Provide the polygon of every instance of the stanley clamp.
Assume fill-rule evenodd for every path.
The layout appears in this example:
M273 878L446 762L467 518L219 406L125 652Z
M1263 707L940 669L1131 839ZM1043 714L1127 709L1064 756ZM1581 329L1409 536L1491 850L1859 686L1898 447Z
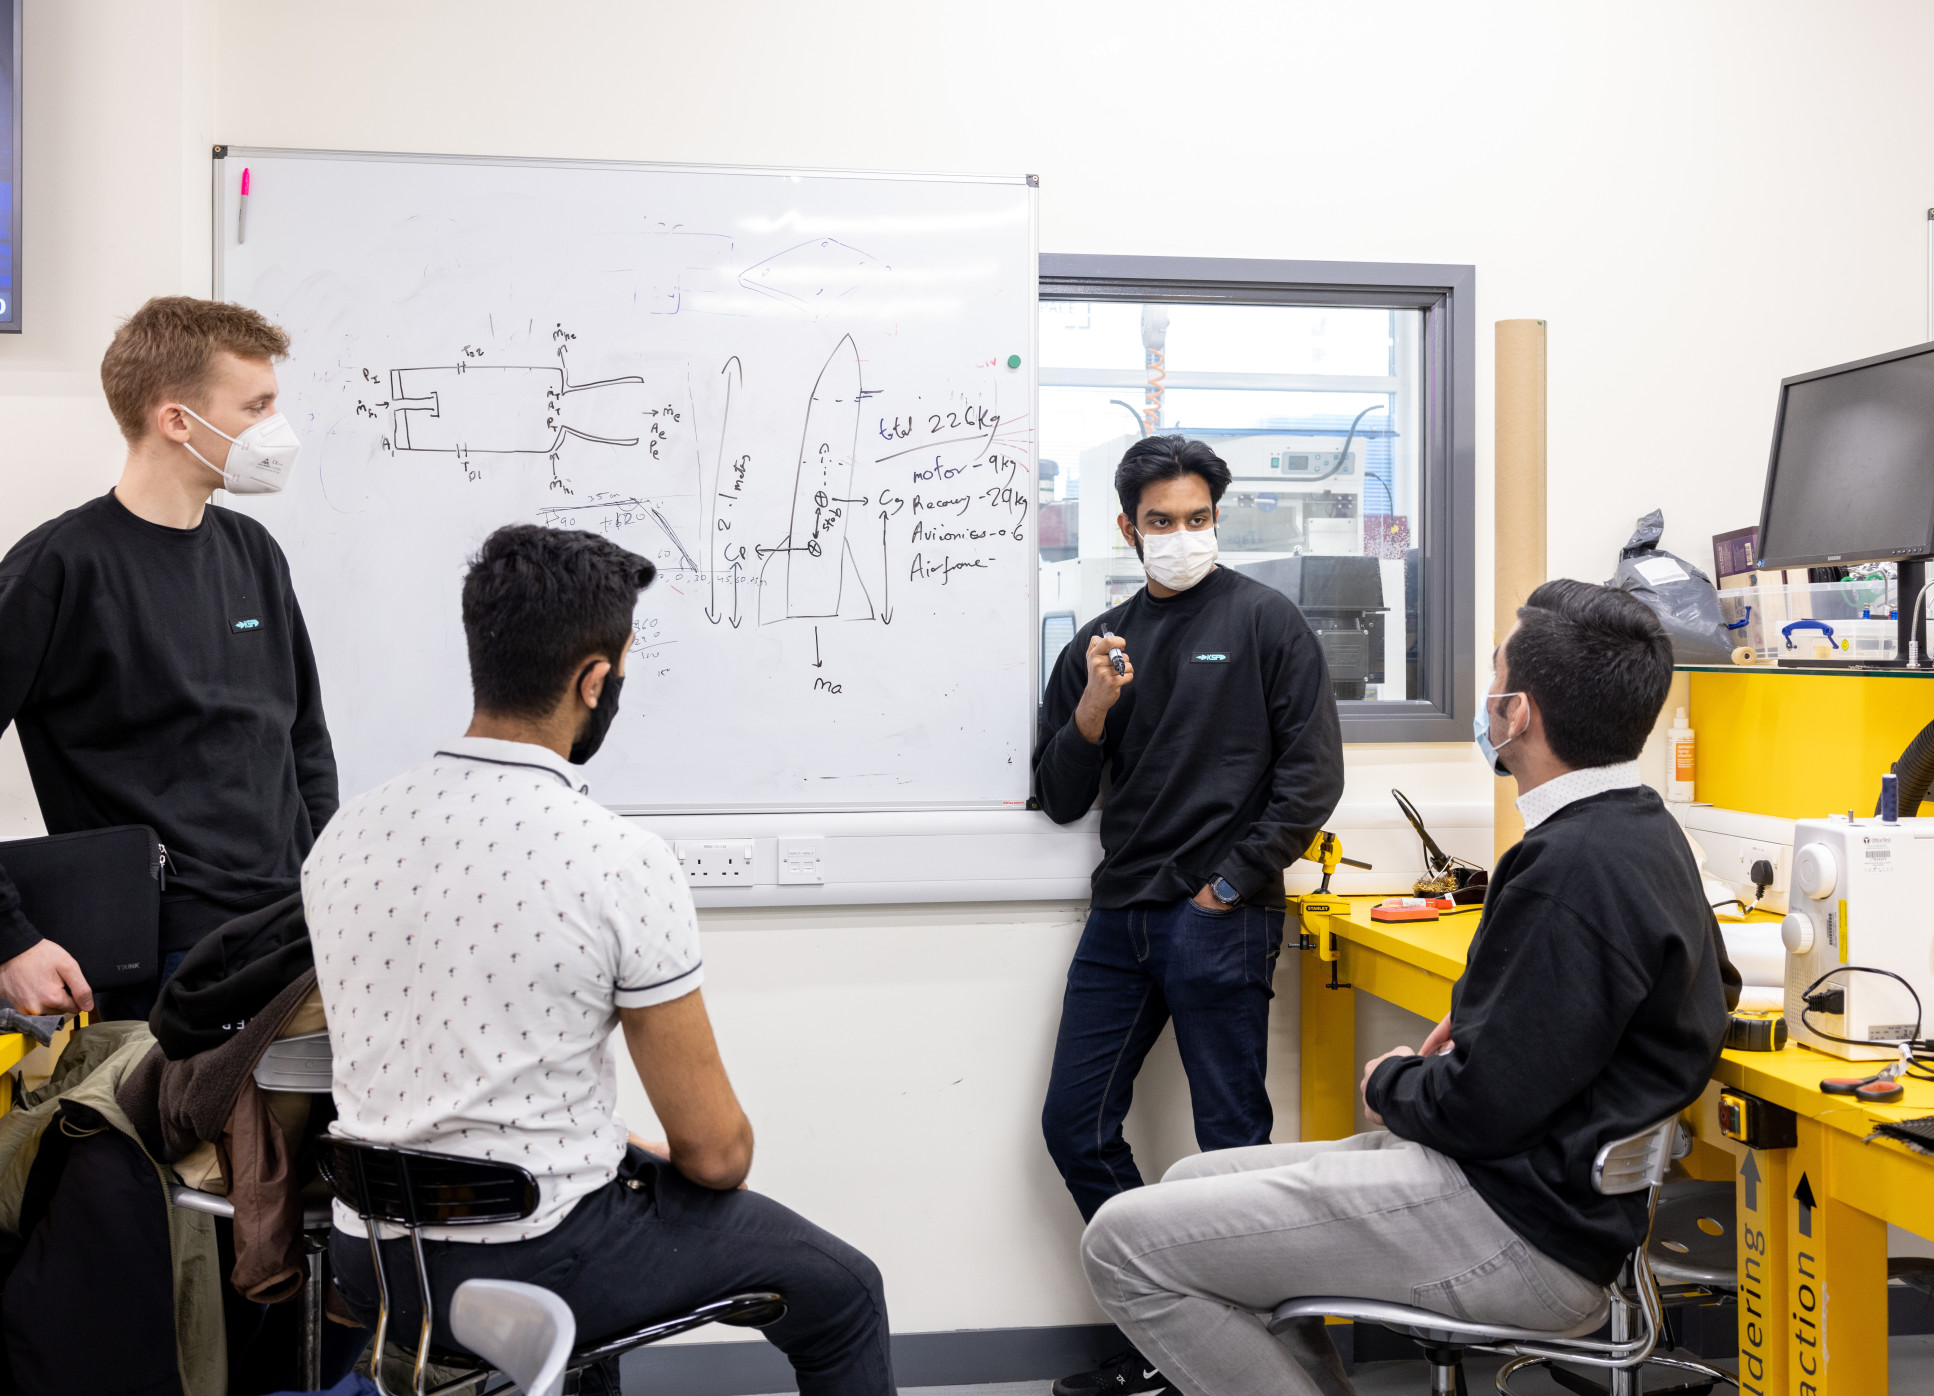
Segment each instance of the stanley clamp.
M1337 868L1343 864L1369 871L1372 865L1344 857L1340 840L1333 832L1321 831L1316 836L1302 857L1322 867L1320 886L1313 892L1289 898L1298 916L1299 949L1316 949L1319 959L1331 963L1331 988L1349 987L1337 982L1338 947L1329 921L1333 915L1348 915L1349 907L1347 901L1330 893L1330 881Z

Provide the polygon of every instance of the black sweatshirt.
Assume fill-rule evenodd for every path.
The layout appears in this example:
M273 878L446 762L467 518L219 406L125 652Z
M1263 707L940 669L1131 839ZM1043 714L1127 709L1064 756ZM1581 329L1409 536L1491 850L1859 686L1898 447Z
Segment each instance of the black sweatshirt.
M1223 565L1186 592L1159 600L1143 589L1081 629L1060 655L1044 694L1033 761L1035 798L1056 823L1071 823L1092 808L1107 770L1109 788L1100 828L1104 856L1092 879L1092 904L1108 908L1177 902L1222 876L1251 904L1284 907L1283 871L1300 856L1334 809L1344 787L1340 726L1321 645L1288 597ZM1087 643L1106 630L1123 637L1135 674L1107 715L1101 743L1089 743L1074 724L1074 710L1087 685Z
M1601 793L1561 807L1498 860L1465 971L1453 988L1449 1055L1394 1058L1377 1067L1365 1098L1396 1135L1449 1155L1496 1214L1538 1250L1593 1282L1608 1283L1648 1231L1645 1193L1600 1196L1589 1178L1597 1149L1675 1114L1700 1096L1721 1051L1728 1019L1725 948L1684 834L1653 790L1640 787Z
M0 562L0 729L16 721L44 821L50 834L127 824L149 824L168 850L170 869L162 910L162 950L185 949L215 924L297 889L301 861L338 802L336 770L309 641L282 552L259 522L212 505L194 530L173 529L139 519L109 493L32 530ZM0 866L0 961L16 955L40 939L20 911L16 890Z

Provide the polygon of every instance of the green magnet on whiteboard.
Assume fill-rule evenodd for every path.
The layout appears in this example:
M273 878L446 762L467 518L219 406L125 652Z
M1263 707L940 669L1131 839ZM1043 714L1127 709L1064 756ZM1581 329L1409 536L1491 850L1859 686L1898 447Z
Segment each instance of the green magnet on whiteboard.
M1021 357L1017 354L1013 354L1008 357L1007 362L1007 367L1011 370L1019 368L1022 362Z

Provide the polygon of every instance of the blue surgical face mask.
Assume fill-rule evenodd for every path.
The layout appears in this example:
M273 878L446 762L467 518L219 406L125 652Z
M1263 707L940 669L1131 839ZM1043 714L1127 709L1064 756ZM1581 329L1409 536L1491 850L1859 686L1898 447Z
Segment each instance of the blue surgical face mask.
M1482 696L1473 724L1474 738L1485 760L1498 777L1506 777L1512 774L1501 762L1499 751L1522 733L1515 734L1494 747L1490 734L1491 713L1490 704L1495 699L1524 696L1520 693L1508 693L1492 694L1488 693Z

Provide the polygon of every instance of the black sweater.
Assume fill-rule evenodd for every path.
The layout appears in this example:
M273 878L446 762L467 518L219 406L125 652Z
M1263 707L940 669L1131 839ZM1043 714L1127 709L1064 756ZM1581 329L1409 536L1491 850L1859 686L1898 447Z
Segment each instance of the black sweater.
M1449 1155L1496 1214L1535 1248L1593 1282L1608 1282L1648 1230L1645 1194L1599 1195L1589 1175L1597 1149L1675 1114L1700 1096L1721 1051L1728 1019L1724 978L1731 967L1685 836L1654 791L1640 787L1603 793L1563 806L1499 859L1464 973L1452 989L1451 1054L1386 1060L1371 1077L1365 1099L1394 1133Z
M1156 599L1145 588L1082 628L1059 656L1043 696L1033 763L1035 798L1056 823L1071 823L1092 808L1107 771L1109 788L1101 822L1102 861L1092 877L1093 905L1104 907L1170 903L1192 896L1217 877L1226 878L1251 905L1284 906L1283 871L1302 854L1340 799L1344 779L1340 726L1321 647L1296 606L1280 593L1225 566L1174 598ZM1072 717L1087 685L1087 643L1106 630L1124 637L1135 675L1107 715L1101 743L1086 741Z
M149 824L169 850L170 873L163 902L162 950L184 949L214 924L297 889L301 860L337 804L337 779L311 648L282 553L261 524L212 505L194 530L173 529L141 520L109 493L34 529L0 560L0 728L17 723L44 822L50 834L127 824ZM40 939L20 911L16 891L0 866L0 961L16 955Z

